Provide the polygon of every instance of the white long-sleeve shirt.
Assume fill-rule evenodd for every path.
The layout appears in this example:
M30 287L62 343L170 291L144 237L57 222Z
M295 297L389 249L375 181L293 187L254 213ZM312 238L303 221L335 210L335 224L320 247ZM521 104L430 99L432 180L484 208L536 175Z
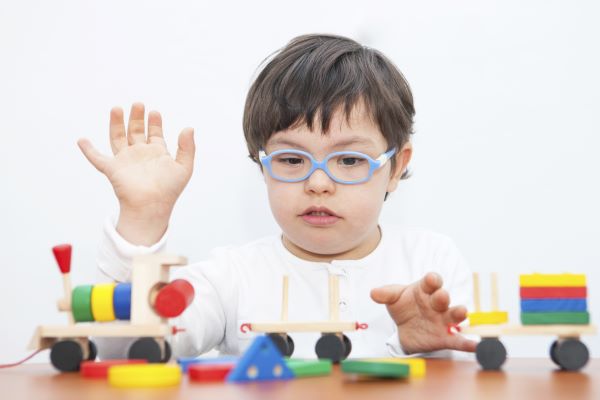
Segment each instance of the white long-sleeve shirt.
M288 322L327 320L329 315L328 274L339 276L339 320L368 323L368 329L345 333L352 342L351 357L386 357L403 355L398 339L397 327L389 315L385 306L375 303L370 297L370 289L389 284L411 284L431 271L439 273L444 281L444 288L450 293L451 305L470 305L472 290L471 272L453 242L445 236L422 230L385 226L381 226L382 238L376 249L364 258L356 260L334 260L330 263L306 261L292 254L283 246L280 235L266 237L241 246L216 247L207 260L172 270L171 278L186 278L195 288L195 300L173 324L185 328L185 332L177 334L172 342L175 357L193 357L217 348L222 354L241 354L250 343L255 333L241 331L240 326L245 323L279 321L281 316L283 275L289 276ZM132 256L164 251L167 233L158 243L150 247L132 245L123 239L116 231L112 222L107 220L97 266L105 277L121 282L130 280ZM320 332L291 334L295 344L294 357L315 358L315 344L320 336ZM124 357L130 340L98 340L100 354L102 358Z

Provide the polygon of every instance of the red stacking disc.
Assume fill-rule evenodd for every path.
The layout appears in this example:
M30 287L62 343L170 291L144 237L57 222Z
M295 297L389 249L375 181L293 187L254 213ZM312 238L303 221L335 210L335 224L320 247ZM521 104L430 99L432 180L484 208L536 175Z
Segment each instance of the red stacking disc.
M114 359L116 360L94 361L86 361L81 363L80 370L82 376L86 378L107 378L108 373L108 369L113 366L131 364L146 364L149 362L144 359Z
M235 364L233 363L226 364L201 364L191 365L188 367L188 371L189 379L193 381L202 382L211 382L224 381L229 372L234 368Z
M154 308L159 315L165 318L172 318L180 315L194 299L194 290L192 285L188 281L181 279L177 279L166 285L160 289L155 299Z
M69 244L63 244L61 245L53 246L52 250L56 260L59 266L61 273L65 274L70 272L71 256L72 250L72 246Z

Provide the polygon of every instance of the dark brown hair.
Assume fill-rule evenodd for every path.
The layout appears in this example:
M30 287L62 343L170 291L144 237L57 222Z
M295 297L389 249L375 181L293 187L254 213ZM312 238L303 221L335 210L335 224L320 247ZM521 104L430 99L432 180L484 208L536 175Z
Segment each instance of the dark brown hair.
M397 67L379 51L364 46L348 38L332 35L304 35L293 39L284 47L265 60L263 64L268 61L250 88L245 105L243 121L243 127L250 158L259 164L258 151L263 148L273 133L303 124L311 130L319 123L323 134L327 134L333 113L342 106L348 122L353 108L361 102L386 139L389 149L396 147L399 151L409 139L412 132L414 111L413 98L409 85ZM392 158L392 171L395 167L395 158ZM406 171L401 178L407 177Z

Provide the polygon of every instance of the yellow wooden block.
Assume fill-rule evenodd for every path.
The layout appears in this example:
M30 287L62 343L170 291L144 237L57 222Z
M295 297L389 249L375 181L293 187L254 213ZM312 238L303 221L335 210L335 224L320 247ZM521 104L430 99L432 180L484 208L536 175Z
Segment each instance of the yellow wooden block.
M122 365L110 367L108 371L108 381L112 386L124 388L146 387L150 388L157 387L164 387L177 385L181 382L182 376L181 368L177 365L153 364L147 364L143 365L137 364L133 365Z
M583 274L572 274L568 273L562 274L541 274L535 273L533 274L528 274L520 275L520 286L523 287L582 287L586 286L586 276Z
M113 300L115 284L113 283L106 284L98 284L93 286L91 297L91 304L92 314L95 321L111 321L115 320L115 317L113 304Z
M471 326L480 325L488 325L492 324L494 325L506 323L508 322L508 312L502 311L491 311L489 312L476 312L468 313L468 319Z
M367 359L367 361L380 362L386 362L404 364L409 366L409 377L424 377L426 372L426 364L425 359L421 358L375 358L373 359Z

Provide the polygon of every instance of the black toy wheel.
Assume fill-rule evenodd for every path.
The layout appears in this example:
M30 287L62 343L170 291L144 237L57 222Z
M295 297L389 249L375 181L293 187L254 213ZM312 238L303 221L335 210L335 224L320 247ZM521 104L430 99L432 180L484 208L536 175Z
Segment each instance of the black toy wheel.
M557 358L556 354L556 350L558 346L558 340L554 340L550 348L550 357L551 359L556 365L560 366L560 364Z
M88 341L88 352L89 350L87 361L93 361L96 359L97 355L97 348L95 344L91 341L92 340Z
M160 363L163 359L161 349L159 344L154 338L145 337L136 340L130 347L128 353L128 359L144 359L151 363Z
M478 344L476 348L476 357L478 362L484 370L499 370L503 363L505 362L507 353L503 344L496 338L483 338Z
M269 337L284 357L288 357L292 355L294 349L294 345L293 341L290 336L284 333L269 333L268 335Z
M170 359L172 355L172 350L170 345L168 341L165 340L164 343L164 356L161 360L162 363L167 363Z
M557 342L557 344L554 353L557 363L563 370L572 371L577 371L587 364L589 357L589 352L584 343L577 339L565 339Z
M343 335L343 340L345 348L344 359L345 359L348 357L352 350L352 344L349 338L345 335Z
M343 339L337 334L328 333L322 335L317 342L315 348L316 353L319 359L330 359L334 363L338 363L345 358L346 351L346 346Z
M63 340L55 343L51 348L50 359L53 366L60 371L65 372L74 372L79 371L81 362L83 361L83 350L81 346L77 341L69 340Z
M288 348L288 352L287 356L289 357L293 354L295 347L294 341L293 340L291 336L287 335L286 336Z

